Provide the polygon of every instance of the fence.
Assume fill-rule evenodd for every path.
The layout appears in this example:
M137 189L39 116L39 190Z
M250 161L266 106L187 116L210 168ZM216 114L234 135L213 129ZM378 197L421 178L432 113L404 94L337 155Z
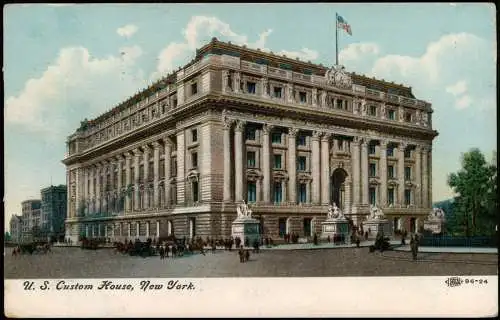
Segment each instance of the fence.
M498 241L497 237L493 236L489 237L460 237L442 236L434 237L424 237L420 242L420 246L445 247L498 247Z

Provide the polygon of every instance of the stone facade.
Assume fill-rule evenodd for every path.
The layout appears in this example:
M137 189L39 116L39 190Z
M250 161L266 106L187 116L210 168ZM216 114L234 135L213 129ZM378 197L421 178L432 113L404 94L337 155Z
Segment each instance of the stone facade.
M23 216L16 215L12 215L12 216L9 223L10 231L12 242L16 243L20 243L22 239L23 224L22 217Z
M67 187L63 184L58 186L51 186L41 190L41 196L42 200L41 205L41 212L42 216L41 223L42 228L48 231L50 236L52 236L58 239L65 234L64 227L64 222L66 217L67 207Z
M394 225L393 229L413 229L431 209L431 162L432 142L437 133L432 128L430 103L413 98L410 88L343 72L331 76L324 67L220 42L215 39L198 51L194 61L96 119L82 122L81 127L68 138L68 153L63 162L67 167L68 202L66 236L76 240L81 235L107 237L119 239L177 236L230 236L232 222L236 217L236 204L243 200L250 204L254 217L260 221L263 233L278 238L284 233L295 232L304 237L321 231L321 222L325 220L329 204L336 202L353 224L360 225L368 217L370 204L377 204Z

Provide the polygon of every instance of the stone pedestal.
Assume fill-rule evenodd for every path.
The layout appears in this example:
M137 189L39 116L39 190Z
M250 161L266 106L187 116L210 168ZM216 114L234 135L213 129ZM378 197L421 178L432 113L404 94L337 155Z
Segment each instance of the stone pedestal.
M329 235L332 240L334 236L339 235L344 235L344 238L346 242L348 241L349 237L349 223L347 219L338 219L334 218L332 219L328 219L322 223L322 229L321 238L326 239Z
M443 221L435 220L426 220L428 221L424 221L424 230L429 231L434 234L438 234L443 233L445 229L444 227L444 223Z
M232 222L232 237L234 238L239 237L241 240L243 245L246 238L248 237L249 241L249 245L252 246L255 240L260 241L261 236L259 232L259 221L255 219L248 217L238 218Z
M384 236L387 237L390 235L391 231L390 223L388 220L384 219L370 219L368 220L363 222L363 228L366 233L369 229L370 231L368 234L368 239L375 239L378 232L383 232Z

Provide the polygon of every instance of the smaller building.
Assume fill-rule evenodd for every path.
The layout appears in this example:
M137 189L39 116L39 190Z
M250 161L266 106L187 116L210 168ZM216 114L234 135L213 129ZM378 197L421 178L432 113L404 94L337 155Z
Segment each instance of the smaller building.
M40 226L43 233L55 240L63 241L64 237L64 221L66 216L67 200L67 189L66 185L60 185L56 186L51 186L41 190L41 215Z
M10 222L10 230L11 238L12 242L16 243L20 243L21 241L22 234L23 228L23 221L22 216L16 214L11 217Z
M21 203L22 207L22 230L21 241L30 241L32 238L32 231L35 226L40 226L41 204L41 200L37 199L29 199L31 200L26 200Z

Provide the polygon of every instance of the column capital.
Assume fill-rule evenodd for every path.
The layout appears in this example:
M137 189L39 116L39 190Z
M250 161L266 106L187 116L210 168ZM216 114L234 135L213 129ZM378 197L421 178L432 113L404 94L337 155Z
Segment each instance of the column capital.
M240 132L242 132L243 131L246 124L246 121L241 120L237 120L236 122L235 131Z
M381 148L387 148L387 147L389 143L390 142L386 139L380 139L379 143Z
M363 137L359 140L361 141L361 145L364 147L365 147L369 144L370 140L370 139L366 137Z
M288 134L290 138L295 138L297 135L299 131L299 129L295 128L289 128L288 130Z
M273 130L274 126L269 124L264 124L263 127L263 134L266 134L267 135Z
M136 148L133 150L134 156L140 156L141 154L141 150L138 148Z
M131 159L133 155L132 151L129 151L125 153L124 156L126 159Z
M362 140L363 139L359 136L353 136L353 138L352 143L357 145L359 146L361 144Z
M321 139L322 142L329 142L329 141L332 136L332 134L327 132L325 133L323 133Z
M416 144L415 147L415 151L419 153L421 152L423 148L422 145Z
M170 145L168 146L172 146L174 145L172 139L170 137L166 136L162 138L163 141L165 146Z
M312 136L313 139L318 140L319 140L319 139L322 135L323 133L320 131L313 131Z
M406 142L399 142L398 149L399 147L400 151L403 151L407 148L409 144Z
M118 163L123 160L123 156L124 157L121 153L120 155L115 156L115 160L116 159Z
M147 145L145 145L141 148L143 148L143 154L148 154L150 152L151 148L150 149L149 145L145 144Z
M223 129L227 130L230 129L234 121L234 120L227 117L228 116L223 116L222 121L223 125Z
M152 144L153 148L155 151L159 149L161 145L160 144L158 141L154 141Z

